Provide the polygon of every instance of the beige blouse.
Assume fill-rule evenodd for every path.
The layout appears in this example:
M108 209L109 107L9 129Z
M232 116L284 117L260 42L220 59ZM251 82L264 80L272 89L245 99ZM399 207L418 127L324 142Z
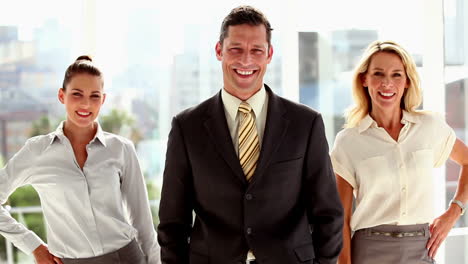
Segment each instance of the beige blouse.
M404 111L401 122L404 126L401 131L397 142L368 115L356 127L345 129L338 133L331 155L334 171L350 184L354 189L354 195L356 199L356 206L351 219L351 229L355 230L385 224L404 225L428 223L432 222L434 215L433 187L432 168L442 166L449 156L456 139L454 131L447 124L440 115L428 112L411 113Z

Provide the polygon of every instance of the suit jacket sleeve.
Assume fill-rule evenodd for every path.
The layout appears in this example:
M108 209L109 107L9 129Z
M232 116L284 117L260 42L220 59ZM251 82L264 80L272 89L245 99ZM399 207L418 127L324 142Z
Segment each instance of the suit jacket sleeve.
M172 127L169 135L167 148L166 159L161 196L159 214L160 222L158 228L158 240L161 247L161 259L163 264L170 264L174 263L181 264L189 264L189 237L192 224L192 209L193 211L192 198L193 190L191 178L191 168L186 150L186 146L179 120L176 116L172 122Z
M320 264L336 263L338 257L342 247L343 209L338 194L334 175L328 151L328 144L325 135L322 117L318 115L313 122L309 140L305 163L305 179L303 195L307 205L307 210L309 222L311 226L316 258Z

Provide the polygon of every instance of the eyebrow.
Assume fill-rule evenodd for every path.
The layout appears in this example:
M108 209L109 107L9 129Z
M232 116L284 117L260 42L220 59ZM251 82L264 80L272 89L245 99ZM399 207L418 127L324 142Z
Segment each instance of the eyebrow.
M75 90L79 92L83 93L83 90L76 88L72 88L72 90ZM101 92L99 91L93 91L90 93L94 94L98 93L96 94L101 94Z
M241 43L237 42L232 42L234 43L229 43L228 47L229 46L241 46Z
M256 44L252 45L256 48L266 49L265 46Z
M374 67L376 68L372 68L371 70L378 70L383 71L383 69L378 67ZM397 70L393 70L393 72L402 72L405 70L399 69L395 69Z
M242 46L242 43L238 42L232 42L234 43L230 43L230 45L227 45L233 47ZM267 49L263 46L265 45L257 44L253 44L253 45L254 48L258 48Z

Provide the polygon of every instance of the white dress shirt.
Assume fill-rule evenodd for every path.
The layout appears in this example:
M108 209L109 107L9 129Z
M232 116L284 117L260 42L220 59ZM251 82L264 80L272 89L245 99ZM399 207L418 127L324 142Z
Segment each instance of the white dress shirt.
M240 118L238 109L242 101L238 98L230 94L223 88L221 95L224 107L226 119L227 123L237 156L239 152L238 139L238 130ZM252 96L246 101L252 108L253 113L254 113L259 142L259 146L261 150L264 131L266 121L268 104L268 97L266 91L263 86L259 91ZM247 258L248 260L255 259L253 253L249 250Z
M456 137L454 132L438 114L426 112L411 113L404 111L401 122L403 126L397 142L368 115L355 128L348 128L338 133L331 155L332 163L335 171L354 188L354 195L356 199L356 207L351 219L351 230L357 230L384 224L405 225L431 223L434 217L432 168L443 165L451 153Z
M54 133L30 138L21 150L0 171L0 204L4 203L12 192L22 185L32 185L39 195L46 223L48 247L51 253L62 258L84 258L102 255L119 249L136 239L150 263L159 263L159 249L152 220L145 183L139 165L134 147L131 141L122 137L102 131L99 125L95 136L86 147L88 156L83 168L79 167L70 142L63 132L63 121ZM14 219L4 208L0 206L0 233L23 251L29 254L42 243L41 239Z
M239 125L240 117L238 113L238 109L242 101L238 98L230 94L222 88L221 96L224 107L226 119L227 123L236 153L238 156L238 129ZM259 141L260 146L260 150L261 149L265 126L267 113L268 103L268 97L266 91L263 86L261 89L246 101L252 108L255 118Z

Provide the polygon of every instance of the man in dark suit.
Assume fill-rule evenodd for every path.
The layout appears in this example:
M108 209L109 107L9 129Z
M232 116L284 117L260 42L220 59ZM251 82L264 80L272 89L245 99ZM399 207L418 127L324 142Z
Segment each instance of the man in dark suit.
M263 77L273 54L270 24L261 12L249 6L242 6L232 10L223 22L219 41L216 46L216 56L222 63L224 87L218 94L195 107L184 111L174 118L169 136L159 215L158 238L161 248L162 263L167 264L223 264L246 263L250 264L335 263L342 246L343 212L336 188L334 175L329 157L322 118L318 113L305 106L291 102L274 94L268 86L263 84Z

